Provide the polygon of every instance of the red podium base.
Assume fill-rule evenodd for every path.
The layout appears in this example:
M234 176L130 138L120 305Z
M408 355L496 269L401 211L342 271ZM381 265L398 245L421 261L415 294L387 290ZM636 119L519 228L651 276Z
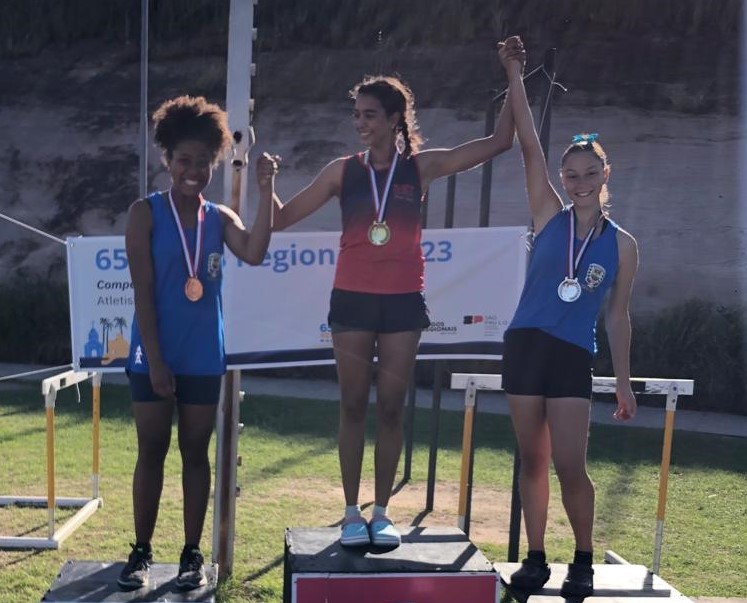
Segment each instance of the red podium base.
M473 603L496 603L500 596L499 575L492 565L461 531L455 528L427 528L411 527L402 532L402 545L394 549L379 549L375 547L342 547L339 543L340 528L290 528L286 530L284 592L284 603L410 603L453 603L458 600Z

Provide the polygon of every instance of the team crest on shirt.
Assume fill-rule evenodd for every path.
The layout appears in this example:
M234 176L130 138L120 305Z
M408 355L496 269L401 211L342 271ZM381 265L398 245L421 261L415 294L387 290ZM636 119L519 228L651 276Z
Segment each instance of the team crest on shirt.
M606 273L606 269L602 266L595 263L591 263L587 270L585 278L585 284L589 290L593 290L601 284L605 277Z
M394 200L405 202L409 202L413 201L413 198L415 189L414 185L410 184L401 184L393 183L391 189L392 187L392 196Z
M221 268L222 254L218 253L210 253L207 259L207 269L208 277L212 279L216 279L220 276Z

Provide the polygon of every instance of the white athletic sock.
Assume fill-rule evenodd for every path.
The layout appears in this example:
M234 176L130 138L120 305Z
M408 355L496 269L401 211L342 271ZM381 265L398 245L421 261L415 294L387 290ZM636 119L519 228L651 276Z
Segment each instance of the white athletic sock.
M345 517L356 517L361 515L361 511L360 506L356 504L357 505L347 505L345 508Z
M387 507L383 507L379 505L374 505L373 509L372 514L373 517L382 516L387 516Z

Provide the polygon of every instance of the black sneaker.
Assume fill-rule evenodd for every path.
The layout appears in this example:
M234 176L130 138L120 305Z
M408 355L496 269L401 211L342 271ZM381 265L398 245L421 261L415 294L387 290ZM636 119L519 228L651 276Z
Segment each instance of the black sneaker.
M512 574L510 578L510 585L520 590L529 592L541 589L550 577L550 569L548 565L526 557L522 562L521 568Z
M144 547L131 544L132 550L129 555L128 560L117 581L118 586L123 590L129 591L138 589L147 586L150 567L153 561L152 552Z
M187 591L198 588L207 584L207 580L203 566L204 559L199 549L195 547L190 549L185 549L180 556L179 571L176 580L176 585L179 590Z
M594 591L593 580L594 570L588 565L572 563L568 565L568 573L563 583L560 592L560 596L568 598L584 598L592 595Z

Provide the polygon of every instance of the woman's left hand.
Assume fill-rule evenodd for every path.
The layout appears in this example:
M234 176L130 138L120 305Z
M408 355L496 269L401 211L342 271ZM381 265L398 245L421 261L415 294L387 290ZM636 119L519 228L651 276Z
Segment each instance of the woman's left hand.
M633 419L636 413L637 407L637 401L628 383L627 387L626 385L618 386L616 390L617 407L613 414L614 418L621 421L627 421Z
M514 60L518 63L522 72L524 68L526 60L526 53L522 42L519 36L512 36L501 42L498 43L499 57L505 69L508 71L510 65Z
M271 185L275 176L278 172L281 159L278 155L271 155L265 151L258 157L257 161L256 170L258 183L260 187L267 187Z

